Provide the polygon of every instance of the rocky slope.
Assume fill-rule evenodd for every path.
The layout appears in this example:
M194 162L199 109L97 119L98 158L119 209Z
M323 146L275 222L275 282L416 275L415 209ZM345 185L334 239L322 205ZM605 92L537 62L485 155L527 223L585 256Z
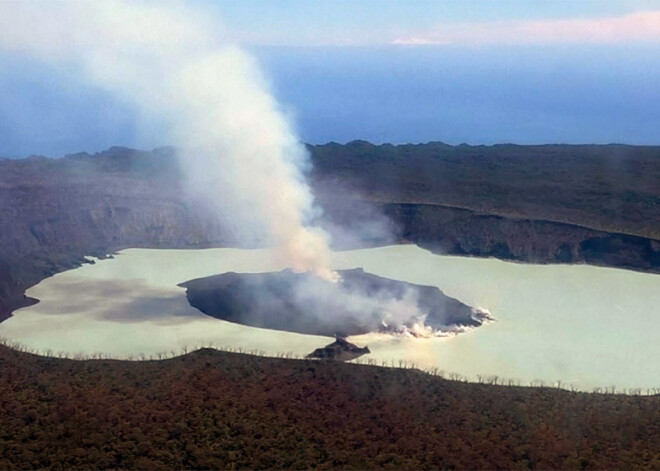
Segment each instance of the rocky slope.
M84 262L84 255L102 256L123 247L195 247L221 244L229 242L211 218L203 218L180 196L179 173L170 151L139 152L121 148L113 148L94 156L82 154L55 160L42 158L0 161L0 319L6 317L11 310L25 303L22 291L41 279Z
M361 238L335 237L339 246L373 245L396 241L413 241L434 251L547 263L582 262L656 272L660 270L660 148L623 146L449 146L441 143L395 146L358 142L310 147L314 165L311 177L332 231L345 235L360 233ZM84 262L84 255L102 256L124 247L197 247L238 245L241 241L233 237L181 192L181 175L171 148L144 152L121 148L112 148L96 155L78 154L59 159L36 157L19 160L0 160L0 319L6 318L12 310L28 302L23 291L45 277Z

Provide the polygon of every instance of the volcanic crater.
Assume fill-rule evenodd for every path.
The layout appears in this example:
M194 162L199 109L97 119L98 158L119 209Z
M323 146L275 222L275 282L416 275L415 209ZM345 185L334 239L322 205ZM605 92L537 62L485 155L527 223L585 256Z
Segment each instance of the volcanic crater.
M488 317L488 313L474 308L446 295L437 287L417 285L373 275L359 269L337 271L342 280L335 283L307 273L296 273L289 269L278 272L262 273L239 273L231 272L187 281L178 285L185 288L188 301L191 305L207 315L227 321L255 327L315 335L345 337L373 332L406 333L418 336L435 335L481 325Z

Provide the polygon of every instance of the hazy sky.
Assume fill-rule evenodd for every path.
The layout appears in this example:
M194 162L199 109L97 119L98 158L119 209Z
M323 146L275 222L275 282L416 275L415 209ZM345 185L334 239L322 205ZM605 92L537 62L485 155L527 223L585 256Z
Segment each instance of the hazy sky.
M660 11L658 1L560 0L428 0L424 1L406 0L320 1L296 0L282 0L275 2L267 0L225 0L200 2L198 6L221 12L233 34L245 44L303 46L335 45L346 46L380 45L417 39L423 42L486 43L506 42L507 38L499 28L505 27L511 34L517 27L532 26L526 38L518 37L516 42L533 41L544 27L554 29L558 36L564 34L582 41L586 37L578 33L578 27L590 24L593 28L589 33L610 29L612 22L621 22L620 31L627 30L628 37L634 37L648 20L634 18L635 13ZM654 40L658 39L658 17L653 20ZM626 39L620 35L617 40Z
M660 144L660 1L537 1L366 1L205 1L191 4L216 24L219 35L243 45L259 59L281 104L292 115L303 140L316 143L365 139L377 142L421 142L437 140L453 143L605 143ZM21 54L3 34L2 24L13 20L0 14L0 156L57 155L83 150L93 152L115 145L149 148L171 143L159 122L138 123L139 119L131 105L88 84L67 67L53 68Z

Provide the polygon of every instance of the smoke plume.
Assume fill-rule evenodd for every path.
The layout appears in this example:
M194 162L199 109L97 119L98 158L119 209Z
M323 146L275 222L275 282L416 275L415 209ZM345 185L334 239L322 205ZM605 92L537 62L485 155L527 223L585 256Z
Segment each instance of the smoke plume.
M0 48L32 56L54 67L79 76L135 106L144 121L165 123L168 134L161 139L179 148L190 190L226 223L239 230L242 237L281 248L282 257L297 271L311 271L329 280L336 277L329 267L329 251L326 233L314 224L316 212L312 195L304 174L308 161L307 152L296 136L291 124L270 92L268 82L251 56L228 41L217 19L210 19L185 3L138 3L119 0L84 2L67 0L60 2L0 1Z

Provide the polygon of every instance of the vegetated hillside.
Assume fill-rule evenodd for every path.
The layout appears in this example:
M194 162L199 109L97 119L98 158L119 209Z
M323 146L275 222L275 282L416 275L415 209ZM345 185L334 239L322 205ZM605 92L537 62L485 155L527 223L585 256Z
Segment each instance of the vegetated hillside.
M339 468L344 469L660 469L660 397L576 393L550 388L506 387L450 381L416 371L329 362L275 359L205 350L168 360L140 362L101 360L76 361L39 357L0 346L0 469L54 468L221 469Z
M506 145L484 146L451 146L441 143L396 146L385 144L377 146L363 141L355 141L345 145L329 144L312 148L316 186L332 216L335 205L341 208L351 206L341 202L345 194L359 194L361 199L373 202L397 224L401 239L412 241L435 252L495 257L512 260L543 263L588 263L658 272L660 267L660 147L609 145L570 146L566 145L529 146ZM352 223L358 228L360 221L357 217Z
M36 158L0 161L0 321L13 309L25 304L23 293L25 288L54 273L80 265L85 255L103 256L115 250L126 247L198 247L226 244L230 241L214 219L206 217L194 207L194 203L182 197L180 172L170 149L143 152L122 148L113 148L96 155L78 154L59 159Z
M329 219L329 228L343 228L343 234L361 233L361 240L335 239L345 247L359 243L380 244L391 241L411 241L437 252L483 256L542 263L580 262L660 272L660 147L608 146L450 146L440 143L394 146L357 141L344 145L310 146L314 168L311 175L314 189ZM0 321L14 309L28 303L23 290L52 274L81 264L85 255L102 255L125 247L185 247L236 246L242 243L182 191L180 167L171 148L147 152L115 147L94 155L78 154L59 159L36 157L19 160L0 160ZM379 224L371 224L373 214L385 215L392 224Z
M578 225L592 229L660 239L660 147L615 145L556 145L524 146L505 144L490 146L451 146L440 142L415 145L374 145L364 141L356 141L343 145L333 143L311 147L318 179L330 179L360 190L365 197L383 203L438 205L467 209L483 214L496 215L512 219L544 220Z

